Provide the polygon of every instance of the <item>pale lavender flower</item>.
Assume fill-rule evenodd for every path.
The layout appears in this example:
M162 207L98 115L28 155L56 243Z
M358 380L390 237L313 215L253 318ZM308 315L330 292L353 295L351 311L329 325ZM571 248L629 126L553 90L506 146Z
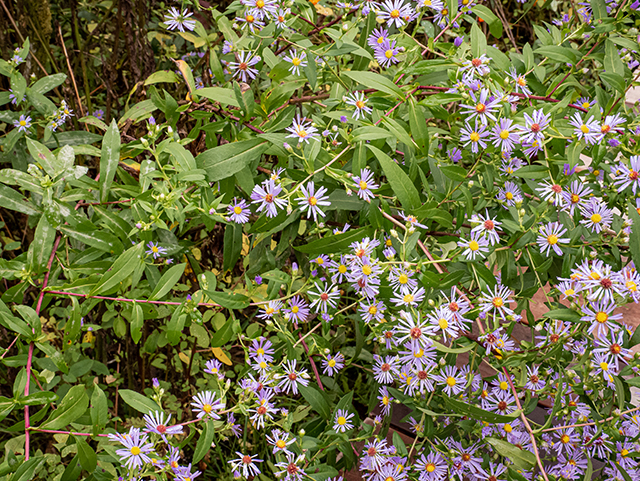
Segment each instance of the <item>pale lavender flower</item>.
M286 130L292 134L287 136L287 138L297 138L299 143L303 141L307 144L310 138L318 139L317 129L311 125L311 122L308 122L299 115L294 119L291 127L287 127Z
M238 224L245 224L249 219L250 210L249 209L249 204L243 199L238 200L237 198L234 198L227 208L230 220Z
M233 75L234 79L237 76L245 83L256 78L258 70L252 67L261 61L261 57L257 55L253 56L253 52L241 51L237 55L237 62L229 62L229 68L234 71Z
M170 7L168 14L165 15L165 22L164 22L169 30L173 30L177 29L181 32L185 32L185 29L190 31L194 30L196 24L195 20L189 19L193 14L186 9L185 8L182 12L174 7Z
M320 208L320 206L330 206L331 204L328 200L329 196L324 195L328 190L324 187L320 187L316 192L314 181L310 181L307 186L301 185L300 190L303 196L302 198L297 198L301 212L306 212L308 218L312 217L316 223L318 215L325 218L325 213Z
M372 172L367 168L361 170L360 176L354 176L353 180L357 188L358 188L357 195L362 199L369 202L371 200L376 196L370 190L379 188L379 185L374 182L374 176Z
M570 242L570 239L560 237L568 231L559 222L551 222L541 227L537 240L537 244L539 245L541 254L548 256L551 249L560 257L562 254L562 250L558 244L566 244Z
M283 208L287 205L287 201L277 197L283 189L279 184L275 184L273 180L269 179L261 185L256 185L251 195L252 203L254 204L258 204L257 212L262 212L264 209L267 217L275 217L278 213L278 208Z

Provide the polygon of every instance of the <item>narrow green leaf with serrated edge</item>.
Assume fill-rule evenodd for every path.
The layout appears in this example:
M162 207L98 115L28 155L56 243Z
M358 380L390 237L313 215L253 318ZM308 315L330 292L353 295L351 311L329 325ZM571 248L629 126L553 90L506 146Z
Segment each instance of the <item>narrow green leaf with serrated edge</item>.
M377 90L391 95L394 97L398 97L404 100L404 94L401 89L385 76L377 73L365 71L343 71L340 75L344 75L361 84L369 88L373 88Z
M421 204L419 193L407 174L403 170L403 169L386 154L379 149L371 145L366 145L374 154L380 163L388 181L403 207L411 210L419 208Z
M83 469L88 472L91 473L95 471L97 464L97 458L96 453L83 437L77 436L76 439L76 443L78 454L79 461Z
M108 198L109 192L114 179L120 158L120 148L121 144L120 137L120 132L117 124L114 118L105 134L102 143L100 166L100 198L102 202L106 202Z
M103 431L108 421L108 405L106 396L103 390L95 383L91 399L90 410L91 419L94 430L94 434Z
M89 402L84 385L76 385L69 390L55 411L53 411L46 422L40 426L43 429L59 430L65 427L79 418L86 412Z
M204 457L210 449L213 441L215 432L214 421L210 420L211 421L206 422L205 426L196 445L192 460L193 463L197 463L204 458Z
M161 298L167 294L177 283L180 279L184 272L186 266L185 262L171 267L165 271L152 292L149 297L149 300L156 300Z
M329 405L323 395L318 390L313 387L299 385L298 388L300 392L304 398L315 411L322 416L326 420L330 419L331 415L331 410Z
M158 404L144 395L132 390L124 389L120 389L119 394L126 404L143 414L146 414L157 411L161 412L162 410Z

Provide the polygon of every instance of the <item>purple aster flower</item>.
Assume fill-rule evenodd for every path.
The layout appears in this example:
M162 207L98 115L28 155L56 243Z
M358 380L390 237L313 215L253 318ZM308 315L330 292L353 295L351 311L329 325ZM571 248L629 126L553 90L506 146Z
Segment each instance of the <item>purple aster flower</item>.
M168 14L165 15L165 22L164 22L169 30L173 30L177 29L181 32L185 32L185 28L187 30L193 31L196 25L196 21L188 18L194 14L185 9L182 12L174 7L170 7Z
M375 49L385 43L389 38L389 34L387 30L381 27L374 29L368 38L368 44L371 48Z
M335 356L327 355L327 358L322 361L323 373L324 374L329 376L333 376L344 367L344 362L345 358L342 354L338 352Z
M544 139L544 135L543 131L549 126L550 120L550 115L544 113L542 109L540 109L533 112L532 117L525 113L524 116L526 124L521 136L521 141L524 143L532 143L537 140L541 143Z
M539 245L541 254L548 256L551 249L559 256L562 256L562 250L558 244L566 244L570 242L570 239L566 238L562 238L560 237L568 231L559 222L551 222L541 227L537 240L537 244Z
M493 145L505 152L511 152L520 139L518 134L516 131L522 128L518 125L514 125L511 119L502 118L493 128L492 135Z
M482 140L490 134L486 126L482 124L478 125L478 119L476 119L473 127L467 122L460 132L460 141L464 142L464 146L471 144L471 149L473 153L478 153L479 147L484 150L487 146L486 142Z
M249 204L243 199L238 200L237 198L234 198L227 208L229 215L229 219L234 222L238 224L245 224L249 219L250 210L249 209Z
M372 200L375 196L371 191L371 189L376 189L380 186L374 182L374 177L372 172L367 168L361 170L360 176L354 176L353 180L355 184L358 189L357 194L361 199L368 201Z
M148 438L146 434L141 434L139 429L132 427L127 435L120 435L119 439L116 439L126 448L116 450L116 454L120 456L126 467L130 469L137 468L141 468L144 464L149 463L152 459L147 455L153 452L153 443L147 443Z
M30 116L20 115L19 119L14 121L14 127L18 129L18 132L27 132L27 131L31 126L31 118Z
M261 57L257 55L253 56L252 52L241 51L237 55L237 62L229 62L230 69L234 71L233 77L237 76L245 83L256 78L258 70L252 67L261 61Z
M288 308L284 308L284 312L289 316L289 320L295 324L299 323L307 322L310 314L310 310L307 303L304 299L299 296L293 296L289 301Z
M312 181L307 184L307 186L301 185L300 188L303 198L298 198L298 202L300 205L300 210L307 213L307 218L313 216L314 222L317 222L318 215L325 218L325 213L320 208L320 206L330 206L331 204L327 199L330 197L324 195L328 190L324 187L320 187L316 192L314 182Z
M152 432L161 435L166 443L166 439L165 435L173 435L182 433L183 427L179 425L169 425L169 421L171 420L171 415L170 413L165 421L164 416L164 412L154 411L156 412L144 415L144 419L146 424L145 432L150 433Z
M497 121L494 114L497 110L499 106L499 100L491 97L489 89L482 89L477 97L474 92L470 92L471 99L473 100L473 105L460 104L461 109L466 110L461 113L469 115L468 120L469 120L475 117L479 118L483 125L487 125L489 120Z
M587 202L585 206L579 206L584 219L579 222L596 233L599 233L610 227L613 219L613 212L601 201L591 197Z
M600 126L593 116L590 116L588 120L584 121L579 113L577 111L569 122L570 125L574 126L574 135L576 135L579 140L584 140L588 144L592 145L597 144L601 136L600 133Z
M278 208L283 208L287 205L287 201L277 197L283 189L279 184L275 184L273 180L269 179L262 184L255 186L251 195L252 203L255 204L259 204L257 211L258 212L265 210L267 217L275 217L278 213Z
M291 127L287 127L286 130L291 133L286 138L297 138L299 143L302 142L308 143L309 139L312 138L318 141L317 129L311 125L311 122L307 122L304 118L303 120L299 114L295 118Z
M396 48L396 44L395 40L387 40L382 44L377 46L374 51L374 56L379 65L385 68L390 67L392 63L395 64L399 63L399 59L396 58L400 51L400 49Z
M399 28L406 24L404 17L411 17L413 14L413 10L410 4L406 4L401 0L385 0L381 5L378 14L378 18L383 20L390 25L394 25Z
M156 259L162 256L167 254L167 250L164 248L150 241L147 245L148 249L146 252L147 255L152 255L154 259Z
M220 416L215 412L218 410L222 410L225 406L221 399L217 400L211 391L205 391L196 394L193 398L193 402L190 404L194 407L192 411L196 412L198 418L201 419L205 417L209 417L213 419L220 419Z

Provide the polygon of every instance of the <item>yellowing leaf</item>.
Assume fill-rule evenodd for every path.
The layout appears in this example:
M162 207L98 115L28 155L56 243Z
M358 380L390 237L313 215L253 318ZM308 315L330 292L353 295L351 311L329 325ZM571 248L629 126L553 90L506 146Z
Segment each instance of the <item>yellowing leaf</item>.
M180 352L179 354L179 358L186 364L188 365L190 361L190 359L184 352Z
M243 235L243 239L242 246L241 255L244 256L248 255L250 247L250 241L248 236L244 234Z
M334 15L334 13L332 9L315 3L315 7L318 14L325 16L330 16Z
M93 333L94 332L89 331L87 332L86 332L83 338L83 342L86 343L92 343L95 337Z
M229 358L221 348L211 348L212 352L216 358L225 364L231 366L232 364L231 360Z
M195 247L191 249L191 252L194 257L197 261L200 261L202 257L201 251L199 248L195 248Z

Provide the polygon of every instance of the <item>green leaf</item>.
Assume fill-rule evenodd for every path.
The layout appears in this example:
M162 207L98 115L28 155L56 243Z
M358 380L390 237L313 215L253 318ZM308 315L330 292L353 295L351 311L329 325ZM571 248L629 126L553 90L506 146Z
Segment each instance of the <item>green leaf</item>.
M221 328L217 330L211 338L210 343L211 347L221 347L230 341L231 337L232 339L234 320L232 319L228 319Z
M34 85L30 87L32 91L34 91L40 94L44 94L50 91L63 83L67 78L66 74L62 73L50 75L39 79Z
M479 27L477 23L473 23L471 30L471 40L472 54L474 58L478 58L486 52L487 43L486 42L486 36Z
M500 439L490 437L485 439L485 441L494 447L495 451L501 455L507 457L521 467L526 467L528 470L536 464L536 459L534 454L526 450L518 448L512 444Z
M163 297L175 286L182 276L186 267L186 263L182 263L171 267L164 272L153 291L149 296L149 300L157 300Z
M554 320L558 320L572 322L576 322L580 321L581 315L577 312L566 308L564 309L558 309L549 311L543 314L543 317L549 318Z
M473 7L473 11L476 15L487 23L490 31L493 36L498 39L502 38L503 28L502 23L499 19L490 9L483 5L476 5Z
M143 244L139 243L121 254L111 267L90 292L90 296L99 293L103 295L110 293L115 289L126 279L133 273L143 260L142 259Z
M31 339L33 333L31 327L24 321L14 316L9 312L5 312L4 310L0 310L0 325L2 325L11 331L12 331L23 336L27 339Z
M313 387L299 385L298 388L300 392L306 401L312 408L326 420L329 420L331 417L331 410L329 405L324 397L320 391Z
M118 121L118 126L123 127L127 120L132 120L134 123L140 119L153 112L157 109L152 99L147 99L136 104L127 111L125 113L123 117Z
M372 88L403 100L405 99L404 94L401 89L388 78L376 73L365 71L342 71L341 74L350 78L368 88Z
M243 243L242 230L242 225L234 223L229 223L225 228L223 250L223 271L227 271L232 270L240 257L242 250Z
M58 395L52 392L42 391L40 392L33 393L27 396L21 396L18 400L19 403L23 405L37 405L46 404L54 402L58 399Z
M396 163L386 154L377 148L371 145L366 145L374 154L380 163L390 185L396 195L405 209L413 210L419 208L421 204L418 191L408 176L397 163Z
M459 415L465 415L475 420L482 421L486 421L492 423L508 423L513 421L519 417L520 413L519 410L509 415L501 415L493 413L454 399L445 395L444 400L455 413Z
M130 329L131 337L135 344L138 344L141 338L142 334L142 329L144 325L144 315L142 307L139 303L134 303L132 310L132 315Z
M354 142L358 142L368 140L375 140L388 138L394 135L389 131L380 127L374 126L363 126L356 129L352 132Z
M417 147L417 146L411 137L401 125L394 119L387 117L382 117L383 123L387 126L389 130L395 137L398 141L403 143L409 147Z
M230 309L243 309L249 306L249 298L243 295L226 292L223 292L206 290L204 291L211 300L216 303L223 307Z
M76 443L79 461L83 469L91 474L95 471L97 464L97 457L96 453L83 437L79 436L76 436Z
M445 176L453 181L462 182L466 179L467 171L463 168L459 166L451 165L444 165L439 168Z
M210 420L211 421L207 421L201 434L196 445L192 460L193 463L197 463L204 458L204 457L210 449L213 441L215 432L214 421Z
M419 220L427 222L432 221L436 222L445 228L449 229L453 227L453 219L450 213L444 209L434 208L427 208L426 205L413 212Z
M145 80L144 85L150 85L158 83L178 83L180 80L180 78L175 72L166 70L162 70L153 73Z
M429 136L424 112L421 106L416 102L414 98L409 98L409 118L411 133L420 152L427 153L429 149Z
M212 182L225 179L239 172L252 161L259 159L264 152L269 148L269 143L261 139L253 139L229 143L208 150L197 156L196 160L208 174L208 179Z
M452 353L459 354L467 352L475 348L477 344L470 344L466 346L459 348L452 348L444 345L433 340L433 345L438 351L448 353Z
M101 432L104 430L108 421L108 404L106 396L103 390L95 383L91 399L90 410L91 419L94 430L94 433Z
M36 272L41 272L45 269L51 254L53 247L56 231L49 223L45 215L42 215L39 221L35 231L33 240L29 247L27 258L27 263L31 271Z
M28 201L19 193L15 190L3 184L0 184L0 207L19 212L28 215L35 215L39 212L36 207Z
M607 73L614 73L623 77L625 72L624 65L615 43L608 39L605 39L605 49L604 68Z
M335 235L328 235L323 238L299 246L295 246L294 249L305 254L310 254L312 258L316 254L324 253L328 254L332 253L339 252L349 246L350 244L361 240L365 237L369 236L371 231L369 227L363 227L361 228L347 231L347 232Z
M543 46L538 48L533 52L542 56L547 57L553 61L575 65L581 56L580 52L571 48L556 46Z
M162 410L156 402L135 391L126 389L120 389L119 394L126 404L143 414L153 413L154 411L162 412Z
M206 87L198 90L198 95L219 103L226 106L240 107L237 100L235 96L234 90L228 88L214 87Z
M601 79L607 86L623 95L626 90L626 85L623 77L617 74L608 72L600 72L599 75Z
M120 158L120 145L121 147L120 132L117 124L114 118L109 128L105 133L102 144L100 167L100 196L101 202L106 202L108 198L109 192L114 179Z
M176 160L180 168L183 172L187 172L192 171L197 169L197 165L195 160L192 154L185 147L180 144L176 142L172 142L165 146L165 151L169 152Z
M76 385L69 390L55 411L53 411L46 422L40 426L42 429L59 430L72 423L84 414L88 407L89 401L84 385Z
M76 339L81 330L82 324L81 309L77 297L71 297L71 314L65 326L64 337L65 345L69 345L73 341Z
M46 459L42 456L35 456L24 462L18 467L11 478L10 477L11 481L29 481L34 478L34 474L44 463Z
M88 221L73 226L69 225L60 225L59 230L70 237L99 250L113 254L122 252L123 248L122 244L116 236L107 231L98 229Z

